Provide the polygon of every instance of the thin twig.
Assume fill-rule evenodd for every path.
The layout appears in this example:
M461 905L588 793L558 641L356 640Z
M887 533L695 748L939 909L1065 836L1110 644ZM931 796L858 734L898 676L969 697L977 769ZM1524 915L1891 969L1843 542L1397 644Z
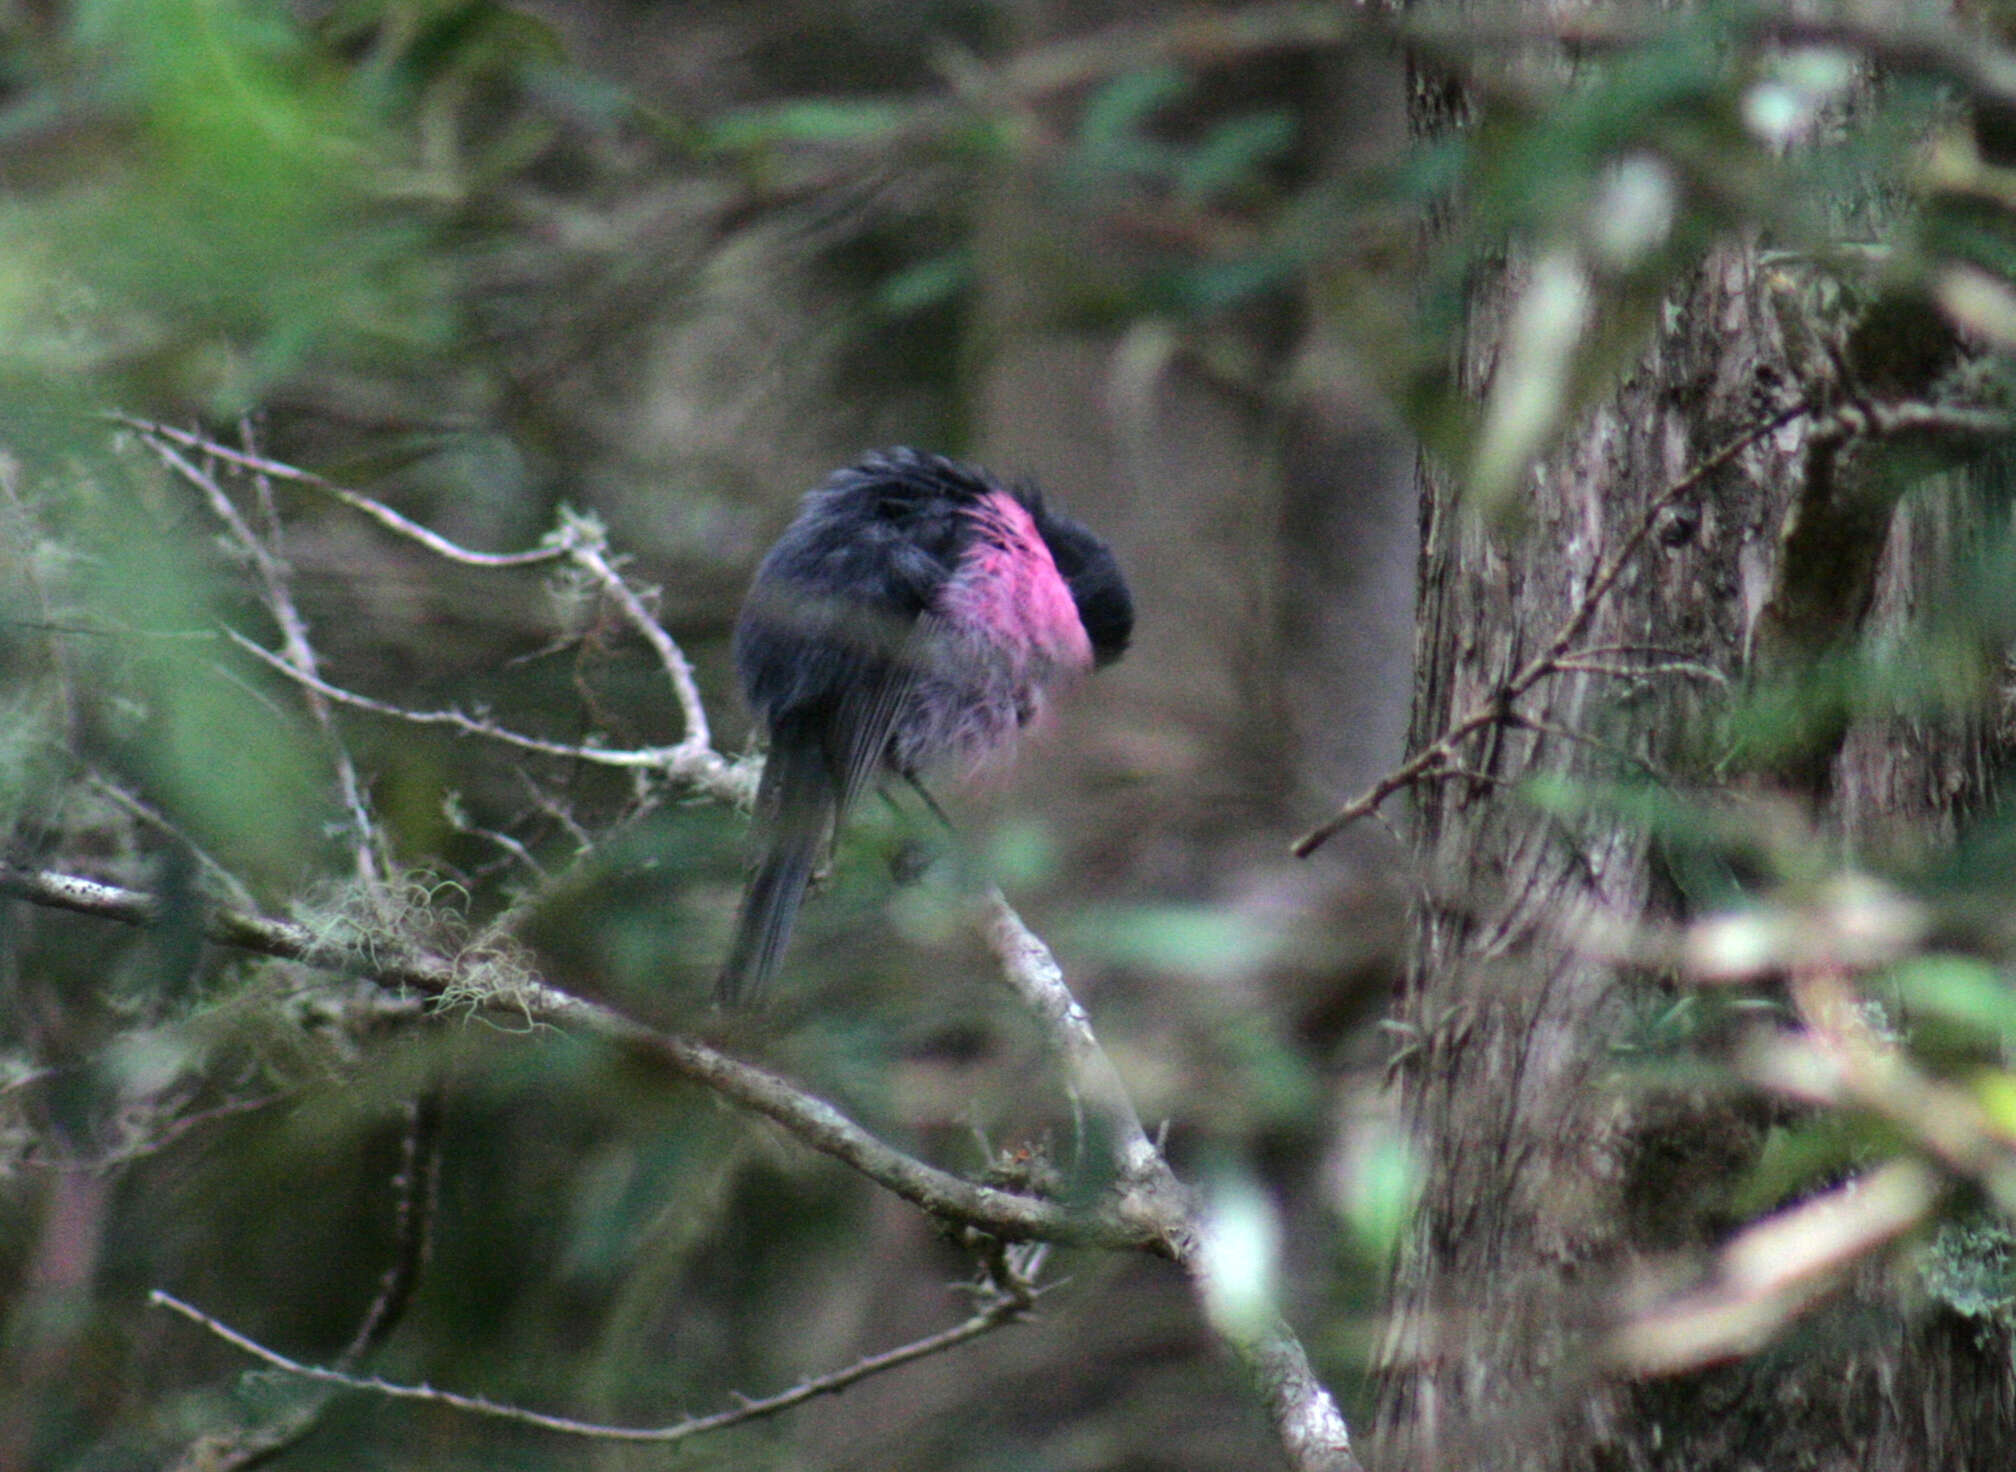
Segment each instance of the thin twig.
M248 908L255 904L253 893L246 883L165 815L123 785L99 772L85 773L84 784L135 819L165 835L185 851L226 890L231 903Z
M420 1384L402 1383L301 1362L275 1351L164 1290L154 1289L148 1303L171 1310L273 1369L317 1383L394 1399L423 1402L571 1436L615 1442L669 1444L777 1414L823 1395L834 1394L872 1376L951 1349L1022 1317L1026 1306L1013 1295L1001 1295L959 1324L935 1334L859 1360L839 1370L809 1379L771 1396L742 1400L732 1409L656 1427L628 1427L589 1422Z
M1571 655L1596 612L1667 509L1762 438L1811 411L1803 404L1781 411L1741 432L1659 492L1627 533L1609 559L1598 566L1570 614L1546 645L1501 685L1419 751L1365 789L1324 822L1296 839L1289 850L1295 857L1308 857L1343 829L1378 808L1392 794L1453 763L1457 750L1476 732L1507 719L1516 701L1542 680L1560 671L1562 660Z
M439 1094L431 1092L409 1103L407 1127L402 1138L401 1166L394 1178L394 1256L381 1280L380 1287L349 1345L337 1359L336 1373L346 1373L388 1337L406 1311L429 1251L438 1162ZM320 1425L340 1386L322 1381L318 1392L288 1405L269 1418L233 1432L200 1436L187 1448L170 1472L238 1472L264 1463L298 1444Z
M443 817L455 832L484 840L504 850L509 859L488 865L478 866L476 873L490 872L513 859L524 866L539 880L548 879L547 872L524 842L510 834L473 823L463 806L458 793L450 792L444 796L441 806Z
M705 707L689 660L645 605L645 599L620 575L608 553L606 532L593 518L563 510L561 525L540 547L519 553L485 553L466 548L414 521L376 499L278 461L225 446L203 436L127 416L118 416L119 421L142 432L161 454L192 478L202 475L173 452L172 443L196 449L260 474L307 486L328 495L444 559L464 565L493 569L533 565L565 559L574 563L619 609L628 623L652 647L671 684L684 724L683 747L706 748L711 742ZM231 521L234 532L258 560L262 556L258 541L240 519ZM235 511L221 492L214 492L222 513L235 518ZM300 667L312 676L312 663Z
M319 662L306 622L291 594L291 570L277 546L263 539L246 520L213 475L190 462L157 434L144 437L159 458L198 491L252 565L260 582L263 601L281 636L282 650L278 658L311 680L316 676ZM368 884L377 884L384 876L376 840L377 828L370 815L363 784L354 763L335 726L327 700L310 685L304 688L304 702L329 748L340 800L350 817L353 857L359 879ZM223 447L204 443L204 453L213 454Z
M672 686L685 725L682 746L704 749L712 744L704 705L690 662L645 605L644 600L617 571L607 555L606 536L599 523L575 513L564 512L560 537L571 561L589 575L599 589L616 604L635 631L651 645Z
M443 1098L438 1087L431 1087L407 1102L399 1168L393 1179L394 1252L370 1306L337 1364L348 1370L385 1342L405 1313L431 1253L433 1216L437 1202Z
M1511 780L1480 769L1453 763L1424 773L1420 777L1420 781L1466 781L1492 787L1504 787L1514 785ZM1399 834L1393 831L1390 835L1399 841ZM1383 814L1375 813L1371 816L1383 819Z
M1504 723L1508 728L1524 730L1538 736L1549 737L1580 746L1624 764L1636 767L1649 774L1658 775L1658 768L1647 758L1614 743L1562 724L1543 720L1516 711L1505 714Z
M1556 661L1555 670L1562 672L1583 672L1612 678L1642 681L1669 675L1694 679L1726 688L1730 681L1725 674L1703 663L1685 660L1676 660L1644 665L1613 664L1600 659L1572 655Z
M604 530L590 517L565 511L560 527L538 548L518 553L483 553L459 545L374 499L299 468L190 432L123 414L112 418L139 432L160 458L199 490L253 562L283 637L278 655L232 632L235 643L300 684L318 721L328 730L327 701L419 724L443 725L529 751L658 774L744 805L753 791L752 774L714 752L704 703L689 659L649 610L643 595L622 576L609 554ZM682 717L683 737L675 746L626 751L529 737L455 710L413 711L342 689L323 679L306 628L288 593L285 566L255 533L213 478L177 451L179 445L259 475L311 487L447 560L466 566L497 569L567 560L573 563L651 647L666 675ZM360 834L373 831L354 770L338 743L339 785ZM370 863L370 854L360 851L360 868Z
M234 643L289 679L315 690L330 701L412 724L441 726L538 754L627 770L646 771L732 802L747 803L754 788L754 773L710 749L683 740L675 746L626 749L555 741L518 732L456 709L414 710L354 692L293 667L281 657L233 631L226 630Z
M514 553L486 553L465 548L368 496L343 487L319 475L275 460L232 448L207 437L124 414L110 417L150 437L189 448L279 480L310 487L364 514L392 532L414 542L446 560L470 566L489 568L521 567L562 560L567 554L567 547L554 543Z
M95 1156L71 1158L29 1152L17 1162L25 1168L58 1172L106 1172L158 1153L190 1132L222 1119L265 1109L288 1100L292 1096L285 1092L225 1101L216 1105L178 1115L154 1127L139 1139Z

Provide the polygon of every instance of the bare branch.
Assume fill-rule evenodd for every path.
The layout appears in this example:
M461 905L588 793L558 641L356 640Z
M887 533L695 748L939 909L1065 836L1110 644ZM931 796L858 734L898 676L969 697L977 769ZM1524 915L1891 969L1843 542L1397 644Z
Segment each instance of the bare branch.
M1212 1227L1200 1210L1194 1194L1177 1179L1156 1143L1148 1138L1122 1079L1104 1052L1050 949L1024 924L997 889L983 895L982 926L1005 979L1043 1027L1049 1049L1064 1062L1073 1095L1083 1101L1108 1142L1121 1186L1121 1211L1150 1223L1189 1279L1207 1323L1241 1367L1269 1417L1290 1466L1301 1472L1359 1472L1346 1424L1331 1394L1318 1378L1298 1337L1278 1312L1233 1317L1211 1311L1221 1286L1213 1281Z
M680 1034L652 1033L625 1022L636 1050L737 1104L774 1120L801 1142L844 1163L932 1215L971 1226L1010 1240L1041 1239L1080 1245L1138 1249L1170 1256L1171 1225L1134 1206L1117 1209L1104 1203L1086 1210L975 1184L928 1165L884 1143L830 1105L779 1078Z
M510 859L521 864L540 880L548 879L547 872L526 844L511 834L481 826L471 820L460 799L460 794L452 791L444 795L441 807L443 816L454 832L482 839L504 850Z
M620 575L609 553L605 531L596 519L564 510L560 526L540 547L519 553L484 553L465 548L372 498L285 463L223 445L206 437L124 415L117 420L141 432L158 455L205 491L212 504L254 560L267 587L268 601L282 624L285 657L307 676L317 672L300 622L284 592L284 569L244 522L214 481L175 452L174 445L188 447L261 475L308 486L335 499L438 556L463 565L494 569L526 566L562 560L571 561L620 610L628 624L651 646L670 682L684 722L683 748L704 749L712 743L705 708L690 662L646 606L646 598Z
M213 476L188 461L157 434L145 438L158 457L199 492L252 565L260 581L263 601L282 637L281 661L311 679L316 675L319 662L305 622L291 594L291 571L276 545L271 545L257 534ZM310 686L304 687L304 702L329 747L340 799L351 820L352 851L358 877L369 885L383 878L376 831L357 769L334 724L327 700Z
M1113 1154L1114 1167L1123 1185L1176 1196L1182 1190L1154 1143L1149 1140L1125 1086L1093 1032L1087 1013L1068 989L1062 970L1047 945L1026 926L998 889L989 889L983 897L985 937L1006 981L1043 1027L1050 1050L1063 1062L1071 1092L1091 1112Z
M165 815L120 783L100 772L85 773L84 784L137 820L167 836L195 859L227 893L232 903L250 908L255 902L251 889L246 883Z
M650 593L631 586L610 554L605 531L594 518L567 510L541 547L520 553L483 553L461 546L372 498L290 465L191 432L129 416L115 414L114 420L136 430L165 463L199 489L258 570L267 604L282 632L282 649L277 655L234 634L240 645L303 687L311 710L334 742L326 703L338 703L418 724L444 725L530 751L655 773L737 803L747 803L753 790L752 776L712 751L710 725L690 661L648 608ZM493 570L568 560L618 609L627 624L651 647L668 679L681 714L684 735L678 745L631 752L553 742L517 733L457 711L414 712L341 689L322 679L306 627L289 595L285 562L251 528L214 478L177 451L180 446L265 477L314 488L447 561ZM372 832L356 773L337 743L341 793L361 833ZM360 851L360 872L371 878L371 854Z
M205 911L201 931L211 943L346 974L364 974L393 987L410 987L430 997L451 989L459 975L455 962L434 956L415 954L388 954L381 948L370 949L322 934L300 923L266 917L247 910L219 906ZM0 864L0 892L35 904L142 928L152 928L164 922L164 905L155 895L82 876Z
M624 749L554 741L517 732L453 708L427 711L408 709L342 688L290 665L284 659L234 631L228 631L232 641L282 675L313 690L333 702L412 724L442 726L520 749L558 758L650 773L731 802L746 803L754 792L754 772L708 748L683 741L674 746Z
M489 568L521 567L562 560L568 549L556 543L514 553L486 553L468 549L410 519L373 498L345 488L321 476L275 460L226 446L208 437L127 415L114 415L109 417L151 438L189 448L277 480L310 487L362 513L385 528L421 546L443 559L469 566Z
M570 558L621 611L626 619L654 650L671 683L685 725L681 747L707 749L712 743L701 695L689 661L646 606L642 597L621 577L607 555L606 535L599 523L577 513L564 512L560 538Z
M890 1146L826 1101L690 1036L653 1030L611 1009L561 990L526 972L486 976L486 957L471 960L344 941L295 923L217 907L203 916L203 934L215 943L406 988L448 1003L463 1003L500 1018L577 1030L710 1089L731 1102L774 1121L802 1143L850 1167L931 1215L972 1226L1006 1240L1044 1240L1170 1254L1168 1224L1103 1205L1076 1208L970 1182ZM162 905L150 894L67 874L0 866L0 891L34 903L146 928L161 923Z
M29 1168L57 1172L106 1172L161 1152L191 1132L222 1119L267 1109L292 1097L282 1092L229 1100L207 1108L183 1112L150 1127L119 1147L88 1157L54 1156L40 1151L27 1153L9 1163Z
M567 1435L605 1441L668 1444L771 1416L822 1395L835 1394L869 1377L947 1351L1021 1317L1028 1306L1022 1296L1000 1293L959 1325L887 1351L865 1357L844 1368L802 1382L782 1392L758 1399L745 1399L732 1409L656 1427L626 1427L584 1421L418 1384L406 1384L300 1362L271 1349L161 1289L150 1292L149 1304L169 1309L273 1369L320 1384L395 1399L423 1402Z
M370 1307L338 1362L346 1370L384 1343L404 1315L431 1253L439 1171L442 1098L437 1086L407 1101L399 1170L393 1178L394 1251Z
M394 1254L371 1304L352 1339L337 1361L336 1375L347 1374L364 1355L382 1344L404 1315L428 1254L438 1166L439 1094L430 1093L410 1102L399 1171L394 1178ZM227 1433L200 1436L183 1452L171 1472L233 1472L257 1465L300 1442L320 1424L340 1385L318 1380L319 1393L284 1409L263 1423ZM187 1314L198 1312L165 1294L154 1299ZM222 1328L198 1315L207 1327Z
M1662 676L1679 676L1726 688L1730 681L1725 674L1704 663L1687 660L1671 660L1642 665L1619 664L1581 655L1571 655L1556 662L1556 671L1589 673L1614 678L1644 682Z

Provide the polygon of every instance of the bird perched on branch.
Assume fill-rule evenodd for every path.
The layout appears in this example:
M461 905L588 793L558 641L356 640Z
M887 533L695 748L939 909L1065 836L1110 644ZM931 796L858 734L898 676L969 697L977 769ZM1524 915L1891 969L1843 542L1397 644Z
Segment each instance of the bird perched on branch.
M744 693L770 740L754 814L754 867L715 996L724 1007L752 1002L775 975L818 855L865 785L892 774L914 784L931 771L967 775L1035 719L1051 684L1116 660L1127 647L1134 623L1131 597L1109 547L1082 524L1050 508L1035 490L1003 484L976 467L904 447L875 452L808 493L798 516L761 562L737 625L734 658Z

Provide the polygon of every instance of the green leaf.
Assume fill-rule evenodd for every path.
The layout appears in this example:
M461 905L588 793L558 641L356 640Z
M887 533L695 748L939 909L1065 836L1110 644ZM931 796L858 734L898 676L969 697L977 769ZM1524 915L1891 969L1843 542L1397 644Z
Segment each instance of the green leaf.
M1999 968L1970 957L1947 954L1933 954L1911 959L1890 970L1887 979L1907 1015L1932 1015L1999 1038L2016 1029L2016 988Z
M1286 152L1295 142L1296 126L1293 116L1284 111L1272 111L1229 120L1213 129L1199 146L1184 155L1176 171L1176 187L1180 195L1194 202L1204 202L1252 183L1261 166Z
M956 297L970 286L974 279L973 256L967 249L941 254L911 265L884 279L876 292L876 303L890 315L905 315L924 310Z
M1173 973L1208 976L1248 970L1262 963L1272 949L1274 938L1247 916L1207 906L1170 906L1115 907L1086 917L1074 931L1082 947L1107 961Z
M907 104L875 99L812 99L735 109L712 121L701 130L706 143L718 150L735 152L786 144L855 144L882 141L906 127L914 113Z

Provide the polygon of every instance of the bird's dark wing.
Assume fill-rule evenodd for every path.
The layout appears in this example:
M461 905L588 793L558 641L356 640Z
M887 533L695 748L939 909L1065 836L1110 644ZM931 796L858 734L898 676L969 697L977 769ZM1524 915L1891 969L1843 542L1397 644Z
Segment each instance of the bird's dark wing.
M737 628L736 661L749 702L773 733L792 722L818 729L835 791L836 811L844 813L885 762L891 737L930 650L938 594L952 574L962 540L970 535L955 502L893 473L870 476L858 470L844 473L810 499L806 511L767 556Z
M831 756L837 791L837 812L845 814L862 791L885 768L893 733L916 683L930 625L936 616L927 614L914 623L894 649L864 656L842 694L832 724Z

